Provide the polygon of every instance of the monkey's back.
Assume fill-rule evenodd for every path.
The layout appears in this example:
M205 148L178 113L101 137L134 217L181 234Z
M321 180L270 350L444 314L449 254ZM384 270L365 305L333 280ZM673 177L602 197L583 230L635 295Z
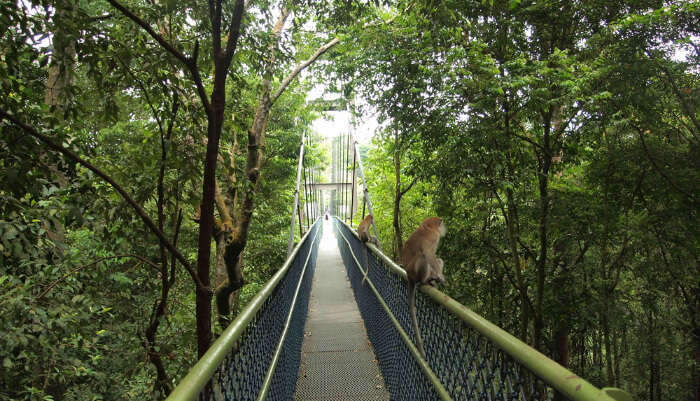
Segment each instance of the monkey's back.
M414 231L404 244L401 254L401 263L407 273L409 279L415 282L421 281L424 272L419 272L419 267L425 267L425 252L430 250L424 249L425 245L435 244L439 239L439 233L425 227L421 226ZM422 266L415 266L419 264Z

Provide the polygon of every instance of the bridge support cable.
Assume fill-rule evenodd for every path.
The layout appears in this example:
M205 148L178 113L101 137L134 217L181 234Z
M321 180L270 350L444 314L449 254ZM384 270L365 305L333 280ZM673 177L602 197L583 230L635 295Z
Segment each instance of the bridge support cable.
M312 189L312 206L313 204L312 210L313 222L318 218L320 214L319 209L319 202L318 191L316 186L318 177L316 172L317 168L315 166L310 169L311 173Z
M312 170L314 186L315 211L315 215L314 216L316 220L320 215L321 211L320 200L320 193L318 189L317 188L316 184L318 184L318 170L319 169L315 168Z
M333 149L332 165L333 171L333 182L338 182L339 180L338 176L339 160L339 150L338 141L334 140L332 141ZM338 214L337 209L337 199L338 195L337 190L333 190L331 194L331 214L336 215Z
M341 136L341 142L340 146L341 156L341 177L340 182L344 184L345 180L345 151L344 147L345 143L345 136ZM344 185L340 188L341 194L342 218L340 214L339 216L345 221L345 214L346 210L345 205L345 190Z
M350 159L350 144L352 139L352 135L348 135L347 138L346 155L347 153L346 171L346 175L345 184L349 183L351 181L350 174L351 176ZM351 189L346 184L346 206L349 206L351 203ZM352 211L349 207L346 216L346 222L352 226L352 220L350 219Z
M303 218L301 213L301 207L299 203L297 206L297 216L299 227L300 236L303 236L305 232L304 231L303 226L303 222L302 224Z
M348 169L350 148L349 144L350 140L350 136L346 134L346 140L344 144L344 151L346 155L345 162L344 183L348 183L349 167ZM347 224L350 212L348 209L348 201L349 193L348 188L344 185L343 189L345 194L345 221Z
M309 204L309 218L311 222L315 221L317 217L315 209L315 202L314 185L315 183L313 171L313 167L307 161L307 175L309 179L309 183L308 192L310 201ZM310 136L307 140L307 146L311 147L311 141Z
M355 140L353 144L353 149L356 156L359 168L359 175L362 180L363 184L363 192L364 200L366 203L370 214L373 218L372 224L374 235L377 240L377 244L380 250L381 247L377 229L376 226L376 220L374 217L373 210L366 179L364 172L362 161L359 151L359 144ZM363 206L363 219L364 217L364 204Z
M312 280L318 249L318 243L322 233L322 222L319 218L290 254L284 264L253 298L235 320L229 325L201 359L191 369L166 400L171 401L218 400L256 400L262 391L266 392L267 400L289 400L289 394L294 394L299 366L301 348Z
M313 214L312 212L314 222L320 216L319 193L317 188L318 178L317 169L315 166L311 168L312 186L313 193L312 194Z
M355 204L354 204L356 192L355 188L356 180L356 152L353 151L353 155L352 176L352 184L350 188L351 193L350 198L351 202L350 209L350 223L352 226L353 222L353 212Z
M343 169L344 167L343 174L343 189L342 187L344 198L344 220L347 224L348 214L349 216L348 209L348 192L345 184L348 182L348 170L349 152L349 148L348 144L349 140L349 135L345 135L343 145L344 160Z
M338 136L336 139L337 160L336 173L336 182L342 182L341 176L342 162L342 156L341 152L342 148L341 144L342 136ZM335 206L336 210L334 214L338 216L342 216L342 191L340 187L336 191L336 199Z
M308 167L304 156L303 165L303 169L304 191L304 216L306 224L306 228L308 232L310 224L309 219L309 188L307 180L307 175L308 177L307 171Z
M304 136L302 136L302 139L299 152L299 157L298 162L296 184L295 189L294 202L291 215L290 234L289 233L287 256L291 255L293 244L294 239L295 223L295 213L298 213L299 191L301 175L301 172L304 154ZM301 234L301 228L300 230L300 236Z
M340 189L341 193L340 195L341 201L342 215L338 215L345 221L346 208L345 207L345 190L344 186L345 180L345 170L346 166L345 153L345 136L341 134L340 140L340 144L339 148L341 153L340 174L340 181L343 185Z
M631 401L629 394L617 388L599 389L430 285L421 287L416 300L417 315L426 351L427 363L453 400L552 400L556 390L572 401ZM385 305L406 333L413 333L408 307L406 277L405 271L375 247L368 243L368 260L362 265L354 255L364 255L363 246L354 230L336 219L334 228L339 232L338 241L353 289L392 399L411 400L436 399L437 395L429 378L423 375L420 358L416 359L412 348L403 342L398 330L387 329ZM364 273L362 266L369 266L367 273L370 285L362 284ZM350 266L360 264L357 270Z

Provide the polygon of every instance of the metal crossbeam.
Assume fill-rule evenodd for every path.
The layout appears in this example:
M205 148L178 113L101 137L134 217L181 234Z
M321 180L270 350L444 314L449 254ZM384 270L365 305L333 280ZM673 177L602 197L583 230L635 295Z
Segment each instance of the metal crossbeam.
M308 184L307 187L316 190L341 190L352 186L354 184L351 182L335 182L333 183L320 183Z

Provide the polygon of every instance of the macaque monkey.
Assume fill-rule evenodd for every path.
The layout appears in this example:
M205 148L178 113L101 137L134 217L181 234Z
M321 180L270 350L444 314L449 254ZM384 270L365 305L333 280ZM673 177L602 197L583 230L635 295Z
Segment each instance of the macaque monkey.
M417 347L422 356L426 358L416 316L415 303L417 285L426 284L435 285L436 282L444 283L443 267L444 263L442 259L435 257L440 238L444 236L447 230L445 225L439 217L431 217L424 220L408 239L403 246L401 254L401 262L407 274L409 291L408 295L409 307L414 331L416 335Z
M367 215L358 226L357 231L359 238L365 246L364 249L366 267L364 276L362 282L363 285L366 279L367 279L369 266L368 257L368 253L366 245L367 242L373 243L376 247L378 243L376 238L370 235L370 229L372 225L373 221L372 215Z
M358 226L357 231L360 240L364 243L370 242L377 245L377 239L370 235L370 231L373 221L372 215L367 215Z

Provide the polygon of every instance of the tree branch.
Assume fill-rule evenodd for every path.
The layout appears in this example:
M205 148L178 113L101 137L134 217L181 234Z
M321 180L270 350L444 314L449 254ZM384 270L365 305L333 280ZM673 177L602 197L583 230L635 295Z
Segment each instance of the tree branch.
M700 131L700 122L696 119L691 107L687 104L685 97L681 93L670 71L667 67L663 65L659 62L660 67L665 74L668 80L671 85L673 93L675 94L683 110L688 118L692 121L696 128L696 129ZM647 54L651 59L651 57L647 52Z
M210 21L212 25L212 43L213 53L214 57L218 57L220 52L221 46L221 18L222 0L209 0L208 3L209 5Z
M632 124L639 134L640 141L643 149L653 168L677 191L686 197L690 201L695 204L699 203L695 198L695 197L681 189L663 170L656 162L649 152L648 148L644 139L644 132L636 124Z
M310 58L303 62L297 65L294 69L282 82L279 88L275 92L270 99L269 102L270 105L274 104L295 77L303 70L311 64L328 50L340 42L338 38L335 38L330 41L324 45L319 48Z
M126 71L137 84L141 89L156 121L160 132L161 140L165 135L160 117L155 109L150 97L149 93L144 84L135 74L121 58L117 56L116 58Z
M159 271L161 270L156 264L138 255L132 254L120 254L122 255L117 255L106 257L101 258L92 262L79 266L75 268L50 284L33 300L36 301L43 297L53 288L59 283L67 278L72 275L83 269L97 264L103 261L111 259L131 258L135 258Z
M112 186L136 212L149 229L154 233L165 247L180 261L190 274L198 287L210 292L210 289L202 285L200 279L190 264L179 251L172 244L159 229L139 204L113 179L108 175L70 150L56 143L49 137L40 133L34 128L22 122L12 115L0 108L0 119L7 119L22 129L28 134L38 139L52 149L77 162L94 173Z
M546 154L548 153L543 146L529 138L528 137L517 134L511 131L510 134L511 135L524 141L539 149L545 153Z
M187 67L191 74L201 101L207 114L210 114L210 107L209 100L206 94L199 71L197 67L197 59L199 48L198 42L195 42L195 46L192 57L188 57L174 47L160 35L156 32L145 22L125 7L115 0L108 0L109 3L127 17L140 26L155 40L164 48Z
M118 10L124 15L140 26L154 39L169 52L184 64L187 65L191 63L191 59L185 56L185 55L175 48L161 36L151 28L149 24L144 21L118 2L115 0L107 0L110 4Z
M231 23L228 30L228 39L224 53L226 58L230 59L233 55L237 46L237 42L239 38L240 34L240 29L242 17L244 13L246 4L245 0L237 0L234 10L234 14L232 18Z
M399 196L400 198L408 192L414 185L417 182L418 178L416 177L415 176L413 180L404 190L400 191Z

